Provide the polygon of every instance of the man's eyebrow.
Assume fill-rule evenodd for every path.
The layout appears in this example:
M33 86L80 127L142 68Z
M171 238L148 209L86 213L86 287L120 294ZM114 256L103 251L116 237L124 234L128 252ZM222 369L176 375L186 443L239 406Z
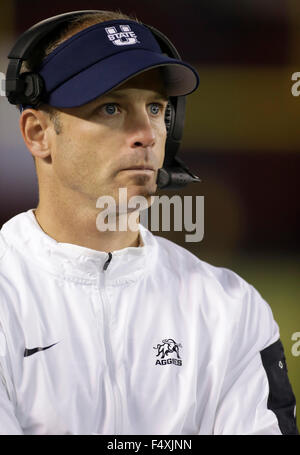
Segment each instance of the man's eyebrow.
M117 91L115 91L105 94L99 98L96 102L97 104L101 102L102 102L103 99L110 98L114 98L121 99L130 98L131 96L124 94L121 93ZM168 96L160 92L153 92L149 97L161 100L168 101L170 101L169 100Z

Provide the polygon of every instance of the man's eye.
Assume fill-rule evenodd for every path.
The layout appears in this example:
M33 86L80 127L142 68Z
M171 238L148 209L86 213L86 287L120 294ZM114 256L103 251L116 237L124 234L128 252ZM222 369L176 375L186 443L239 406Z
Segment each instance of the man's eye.
M107 103L100 107L100 111L101 111L110 116L114 116L118 111L119 104L115 103ZM148 106L150 106L150 113L155 116L157 116L162 112L164 108L163 104L159 103L152 103Z
M164 107L162 104L158 103L152 103L151 102L150 107L151 114L156 115L163 111L163 107Z
M110 115L114 115L117 111L117 106L119 106L115 103L110 103L103 105L101 109L105 109L105 113L109 114Z

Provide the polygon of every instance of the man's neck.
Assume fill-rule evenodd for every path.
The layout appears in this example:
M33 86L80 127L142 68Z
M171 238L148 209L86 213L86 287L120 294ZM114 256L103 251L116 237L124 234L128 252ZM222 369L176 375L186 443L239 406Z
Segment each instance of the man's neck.
M99 231L96 224L97 218L99 211L86 209L80 211L76 210L67 210L62 211L57 209L47 209L39 204L37 208L33 212L39 225L44 232L52 238L61 243L69 243L74 244L99 251L110 252L129 247L136 247L143 246L139 230L135 231L130 230L122 231L113 231L109 230L103 231Z

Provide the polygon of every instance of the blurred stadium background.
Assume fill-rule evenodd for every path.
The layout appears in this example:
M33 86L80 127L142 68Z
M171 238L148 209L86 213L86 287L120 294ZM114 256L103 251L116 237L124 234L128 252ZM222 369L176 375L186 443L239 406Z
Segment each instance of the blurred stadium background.
M300 331L300 261L300 214L299 193L300 159L300 97L291 96L292 74L300 71L300 0L204 0L200 1L183 0L121 0L84 1L80 0L52 0L49 4L35 0L0 1L0 72L6 73L7 55L17 36L35 23L50 16L69 11L84 9L119 9L123 12L136 14L139 19L158 28L172 40L183 58L197 67L201 78L199 90L187 98L187 113L183 143L180 155L201 178L203 183L188 187L181 195L203 195L205 199L205 237L200 243L185 243L185 233L158 233L186 247L200 258L215 265L230 268L254 285L269 304L279 325L286 355L290 379L299 405L300 402L300 356L292 356L292 334ZM0 226L14 215L38 205L37 184L32 159L24 144L19 130L17 110L1 95L0 100L0 195L1 201Z

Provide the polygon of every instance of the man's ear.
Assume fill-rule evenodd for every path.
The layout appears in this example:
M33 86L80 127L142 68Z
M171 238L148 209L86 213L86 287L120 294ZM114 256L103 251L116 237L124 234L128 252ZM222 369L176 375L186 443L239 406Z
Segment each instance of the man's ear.
M48 115L40 110L30 109L26 109L21 115L19 120L19 124L22 136L27 147L33 156L39 158L45 158L50 155L51 127L53 131L53 126L50 119Z

